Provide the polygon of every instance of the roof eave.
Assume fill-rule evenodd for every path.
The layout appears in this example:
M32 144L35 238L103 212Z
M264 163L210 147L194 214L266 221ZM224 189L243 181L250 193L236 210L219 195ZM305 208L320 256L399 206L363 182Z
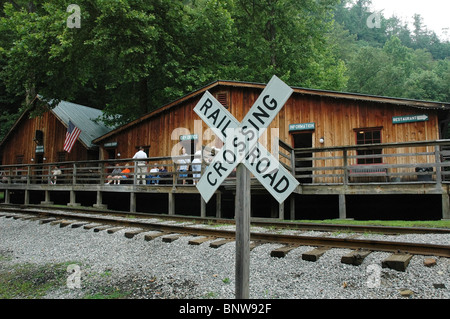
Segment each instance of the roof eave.
M416 100L401 98L396 98L353 93L304 88L300 87L292 87L295 93L309 95L356 100L369 101L380 103L386 103L426 109L441 110L450 110L450 103L441 102L425 101ZM121 126L109 132L108 133L93 140L92 143L97 144L106 139L120 133L128 128L140 123L153 116L199 95L210 89L220 86L235 87L245 87L259 89L264 89L266 85L262 83L245 82L226 80L217 80L176 100L162 106L150 112L135 120Z

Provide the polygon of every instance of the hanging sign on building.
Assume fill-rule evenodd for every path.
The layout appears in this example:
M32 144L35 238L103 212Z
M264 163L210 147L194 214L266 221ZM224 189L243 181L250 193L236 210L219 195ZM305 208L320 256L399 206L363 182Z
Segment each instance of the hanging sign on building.
M37 145L35 149L35 153L38 154L43 154L44 152L44 146L42 145Z
M290 124L289 126L289 130L290 132L295 131L311 130L315 130L315 123L313 122L311 123L306 123Z
M397 116L392 118L393 125L394 124L409 123L413 122L417 122L428 121L428 115L423 114L421 115L415 115Z
M192 134L188 135L180 135L180 141L193 140L198 140L198 134Z

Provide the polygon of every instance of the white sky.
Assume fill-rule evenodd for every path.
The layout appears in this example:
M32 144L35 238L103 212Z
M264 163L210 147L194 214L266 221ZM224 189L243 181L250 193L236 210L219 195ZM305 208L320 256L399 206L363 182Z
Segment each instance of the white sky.
M417 13L421 15L423 19L423 23L428 29L433 31L443 40L450 40L450 0L372 0L372 7L375 11L379 11L383 10L383 14L386 18L390 18L394 14L403 21L411 22L413 14ZM447 28L447 32L443 31L444 28Z

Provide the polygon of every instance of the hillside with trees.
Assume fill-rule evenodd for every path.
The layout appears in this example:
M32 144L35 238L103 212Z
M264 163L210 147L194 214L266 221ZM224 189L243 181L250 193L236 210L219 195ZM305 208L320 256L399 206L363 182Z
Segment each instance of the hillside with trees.
M370 8L371 1L367 0L352 1L347 1L336 6L334 28L330 36L330 40L334 45L336 56L345 62L348 79L346 90L352 92L395 97L400 97L423 100L442 101L450 101L450 43L446 41L441 41L434 31L428 30L419 13L413 16L413 28L409 27L405 22L396 17L386 17L380 12L378 26L370 28L367 24L368 18L373 23L370 17L374 13Z
M76 0L80 10L79 27L70 27L74 11L67 12L68 2L61 0L1 0L0 23L0 139L4 136L20 113L33 105L34 116L41 110L33 103L36 94L53 101L66 100L104 110L106 115L104 120L112 124L123 124L207 84L220 79L266 83L274 73L291 86L438 101L450 101L450 42L442 40L425 26L419 14L415 15L413 29L399 19L378 14L379 22L375 27L368 27L367 20L373 13L370 0L221 0L193 0L175 1L153 0Z

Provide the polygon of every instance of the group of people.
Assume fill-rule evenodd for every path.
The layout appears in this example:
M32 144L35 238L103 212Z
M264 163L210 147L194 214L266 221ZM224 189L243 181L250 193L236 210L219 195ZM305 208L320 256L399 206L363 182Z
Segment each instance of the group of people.
M141 147L132 158L136 160L136 180L137 184L156 184L154 185L171 183L171 174L167 174L167 170L165 166L156 164L151 165L152 169L148 170L147 161L148 157L143 148ZM201 157L201 150L197 151L194 155L194 158L191 162L191 155L187 154L186 149L182 146L177 163L178 178L182 179L182 183L183 185L187 184L189 166L191 166L193 184L196 185L200 179L201 173L201 166L202 162ZM128 162L122 167L120 163L116 163L114 169L106 178L105 185L119 185L123 182L130 179L131 171ZM57 166L53 166L49 178L49 184L56 184L59 177L62 176L62 172L61 168ZM0 182L4 183L8 183L8 178L5 173L0 171Z
M150 174L147 176L147 164L145 160L148 157L143 148L140 148L133 157L133 159L137 159L136 171L138 184L160 184L160 182L165 180L171 175L164 174L168 170L163 166L158 166L157 164L150 170ZM183 185L187 184L187 179L190 164L192 170L193 184L196 185L200 179L201 163L201 150L197 151L194 155L194 158L191 164L190 156L187 153L185 147L182 147L180 153L180 157L177 161L178 166L177 169L179 175L178 176L182 181Z
M170 176L166 174L167 170L164 166L156 164L150 170L148 175L147 171L148 169L147 162L145 161L148 157L143 148L141 146L132 159L137 159L136 164L136 172L137 184L155 184L166 183L166 181ZM129 168L129 164L125 164L125 169L122 170L119 163L117 163L115 168L107 178L105 185L113 184L117 185L121 184L121 181L128 179L131 172Z
M182 146L181 152L181 156L182 156L178 161L179 166L178 167L178 171L180 172L179 177L183 179L183 186L187 183L186 179L188 175L186 172L188 171L189 165L191 163L190 158L187 157L186 149ZM192 175L193 179L193 183L195 186L198 182L201 175L200 173L201 171L201 151L199 150L194 154L194 158L192 162L191 168L193 173Z
M121 180L125 180L129 178L129 175L131 172L129 168L129 163L125 164L125 168L123 169L121 168L119 163L118 163L114 165L116 166L115 167L111 174L107 177L107 181L104 185L116 184L114 185L119 185L121 182Z

